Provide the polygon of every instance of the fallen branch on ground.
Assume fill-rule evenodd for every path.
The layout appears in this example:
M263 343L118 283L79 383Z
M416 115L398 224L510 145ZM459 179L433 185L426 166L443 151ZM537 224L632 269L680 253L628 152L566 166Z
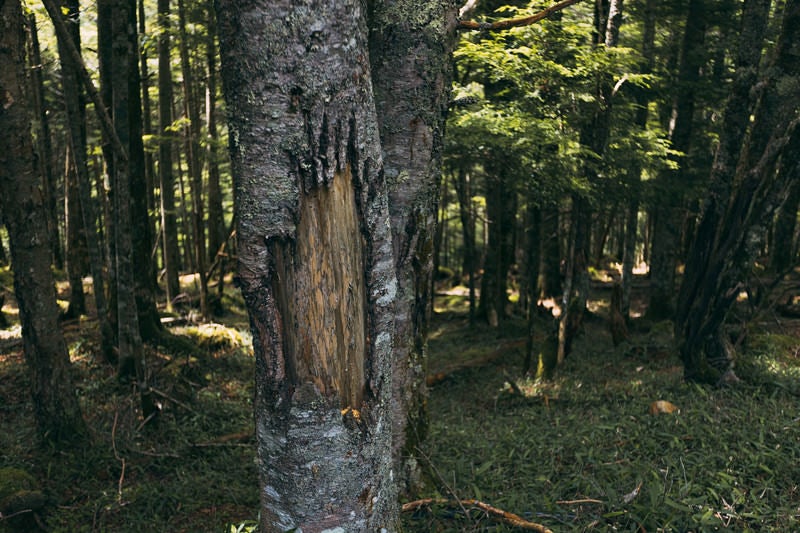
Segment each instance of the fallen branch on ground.
M517 515L497 508L483 502L474 499L456 500L452 500L441 498L426 498L402 504L401 512L409 512L430 505L445 505L451 507L462 507L467 506L477 508L511 526L542 533L553 533L550 529L540 524L528 521Z

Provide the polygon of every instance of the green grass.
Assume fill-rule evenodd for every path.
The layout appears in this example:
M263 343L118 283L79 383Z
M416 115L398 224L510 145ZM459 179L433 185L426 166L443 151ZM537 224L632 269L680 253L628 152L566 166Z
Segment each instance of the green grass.
M615 350L602 320L591 319L569 358L549 382L519 377L524 354L524 321L511 318L497 330L481 324L468 325L463 296L440 297L430 329L430 370L448 373L430 392L430 434L420 449L427 485L416 497L474 498L558 531L800 531L800 416L797 412L800 341L790 330L752 334L736 367L744 382L733 388L720 389L685 383L671 344L669 325L655 324ZM32 476L49 501L40 516L49 532L212 532L253 531L258 512L258 488L252 423L253 363L246 326L239 308L230 318L236 326L187 326L173 330L198 346L192 353L169 353L163 348L149 348L153 382L164 408L157 425L143 425L132 390L117 383L113 369L98 359L96 325L85 320L67 329L79 396L93 436L90 446L61 451L37 448L27 380L19 345L10 343L0 359L0 468L19 468ZM402 515L405 532L514 531L479 510L432 506ZM649 405L658 399L673 402L681 411L668 415L649 415ZM549 325L538 324L537 341L542 341ZM481 364L454 371L458 365L477 359ZM510 379L523 394L514 392Z
M791 531L800 529L800 422L793 385L798 371L797 351L800 339L791 336L757 335L740 362L740 376L751 378L735 388L716 389L685 383L665 332L657 330L615 350L601 321L592 322L553 381L514 380L524 395L513 394L506 380L519 374L522 358L520 351L511 351L487 367L463 369L432 389L429 402L431 418L430 436L421 449L428 462L429 484L419 497L474 498L560 531ZM434 507L403 516L407 531L512 531L479 511ZM493 350L497 340L477 333L471 339L462 327L456 314L439 315L430 348L431 366L452 362L462 354ZM675 414L650 415L647 408L655 400L669 400L681 409Z
M143 425L132 389L117 383L113 369L96 358L97 346L88 339L97 337L90 329L71 332L69 345L82 407L92 434L91 445L60 451L37 448L27 380L20 351L0 355L0 426L1 467L18 467L32 474L50 500L40 518L51 533L102 532L170 532L229 531L230 524L239 524L258 515L258 494L252 418L253 356L237 331L218 326L194 328L185 333L199 346L190 357L149 348L149 364L153 370L152 383L164 408L156 424Z

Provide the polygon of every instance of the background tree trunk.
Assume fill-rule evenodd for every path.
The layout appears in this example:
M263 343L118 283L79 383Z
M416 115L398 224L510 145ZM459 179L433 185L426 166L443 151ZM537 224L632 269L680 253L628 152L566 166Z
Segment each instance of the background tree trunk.
M424 3L412 0L394 1L382 0L374 3L370 21L370 60L389 197L395 268L398 284L394 315L395 330L393 384L393 452L397 482L402 492L411 492L419 485L416 448L427 432L425 377L427 368L425 352L432 273L432 253L437 213L437 190L440 177L445 121L452 78L451 54L455 43L455 6L450 2L438 0ZM422 8L427 12L424 16L412 17L407 15Z
M36 118L34 123L37 128L36 142L38 153L36 160L37 167L44 178L43 183L43 190L45 197L45 214L52 247L53 263L57 269L62 269L64 265L58 219L56 192L57 188L55 174L53 170L53 153L49 115L44 95L45 91L42 60L35 14L31 13L27 18L30 37L30 49L28 53L28 59L31 66L31 85L32 103Z
M684 188L688 185L687 155L680 160L678 169L662 171L656 180L657 202L654 209L654 232L651 252L649 305L647 315L654 320L673 318L675 310L675 271L680 254L681 244L680 240L684 214ZM691 147L696 91L701 69L708 52L705 48L706 17L709 9L704 0L689 0L685 28L681 48L676 95L672 111L670 138L674 149L687 154Z
M178 0L178 29L180 37L179 46L183 79L183 88L184 104L188 121L187 155L188 159L192 205L192 227L194 239L194 260L200 287L200 312L203 317L208 317L208 291L205 267L206 263L206 252L202 169L200 139L200 117L198 100L195 88L195 84L189 57L189 49L188 36L186 29L186 12L184 0Z
M777 198L797 171L797 164L793 161L800 139L797 128L788 122L793 115L798 95L795 89L800 71L800 62L791 50L800 35L800 1L790 0L785 6L784 27L770 71L771 79L756 111L749 142L745 142L753 105L754 86L771 2L767 0L748 0L744 5L740 43L737 58L737 75L725 109L723 130L711 174L710 188L695 240L691 249L678 299L675 330L687 378L712 383L732 374L732 348L723 328L724 320L748 272L758 246L765 234L766 225L779 205ZM788 156L777 178L774 168L782 152ZM772 130L767 141L755 136Z
M178 231L174 191L174 182L172 153L174 136L171 130L173 120L172 109L173 103L172 76L170 60L170 0L158 0L158 36L159 110L159 167L160 204L164 267L166 272L165 281L167 305L168 309L172 309L172 301L180 294L179 275L179 264Z
M361 531L397 530L397 499L392 475L391 410L393 311L397 287L377 119L372 95L367 43L366 14L357 0L243 2L224 0L217 3L222 55L222 75L228 107L238 231L239 279L250 317L256 361L256 427L262 491L261 528L266 531L291 529Z
M46 441L61 442L85 438L87 433L70 375L69 357L59 323L51 264L51 251L42 196L38 190L41 182L33 175L33 154L26 92L24 23L20 3L14 0L0 2L0 206L10 236L15 289L22 327L24 353L30 375L34 409L40 436Z

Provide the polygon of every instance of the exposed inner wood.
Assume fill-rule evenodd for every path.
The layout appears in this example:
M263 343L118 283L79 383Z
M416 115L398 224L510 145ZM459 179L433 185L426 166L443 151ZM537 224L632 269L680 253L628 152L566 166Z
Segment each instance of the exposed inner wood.
M336 173L331 183L317 187L301 195L300 216L293 250L282 248L275 259L280 279L286 280L285 285L277 280L278 288L282 285L289 289L278 297L284 321L287 365L296 384L313 383L326 398L339 397L342 408L360 409L364 385L364 363L366 355L366 303L362 237L360 232L354 191L350 171Z

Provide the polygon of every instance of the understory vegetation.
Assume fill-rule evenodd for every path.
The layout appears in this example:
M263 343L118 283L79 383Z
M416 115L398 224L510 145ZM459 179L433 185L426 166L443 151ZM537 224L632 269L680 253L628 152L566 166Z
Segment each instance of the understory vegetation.
M408 532L521 531L463 500L474 499L555 531L791 531L800 527L800 415L797 410L800 341L790 321L765 320L744 344L738 366L746 380L732 387L716 388L686 383L671 341L671 325L634 320L631 341L614 349L602 311L607 290L595 290L594 309L572 353L550 381L519 377L525 349L525 320L511 318L499 329L469 324L464 297L439 295L430 333L430 432L420 449L426 486L416 497L439 501L403 513L403 526ZM33 415L13 310L4 308L13 325L5 331L0 366L0 467L6 474L13 469L25 472L43 497L40 509L0 522L9 531L89 532L94 531L254 531L259 509L252 410L253 361L242 303L226 296L228 313L217 325L180 323L171 330L198 345L191 353L149 349L153 386L163 408L157 422L144 423L138 412L136 394L116 381L115 372L98 357L96 324L85 320L65 323L83 410L92 432L92 446L64 451L37 448ZM656 401L668 401L678 409L671 413L650 411ZM540 342L546 336L549 319L536 324ZM27 529L14 529L22 518Z

